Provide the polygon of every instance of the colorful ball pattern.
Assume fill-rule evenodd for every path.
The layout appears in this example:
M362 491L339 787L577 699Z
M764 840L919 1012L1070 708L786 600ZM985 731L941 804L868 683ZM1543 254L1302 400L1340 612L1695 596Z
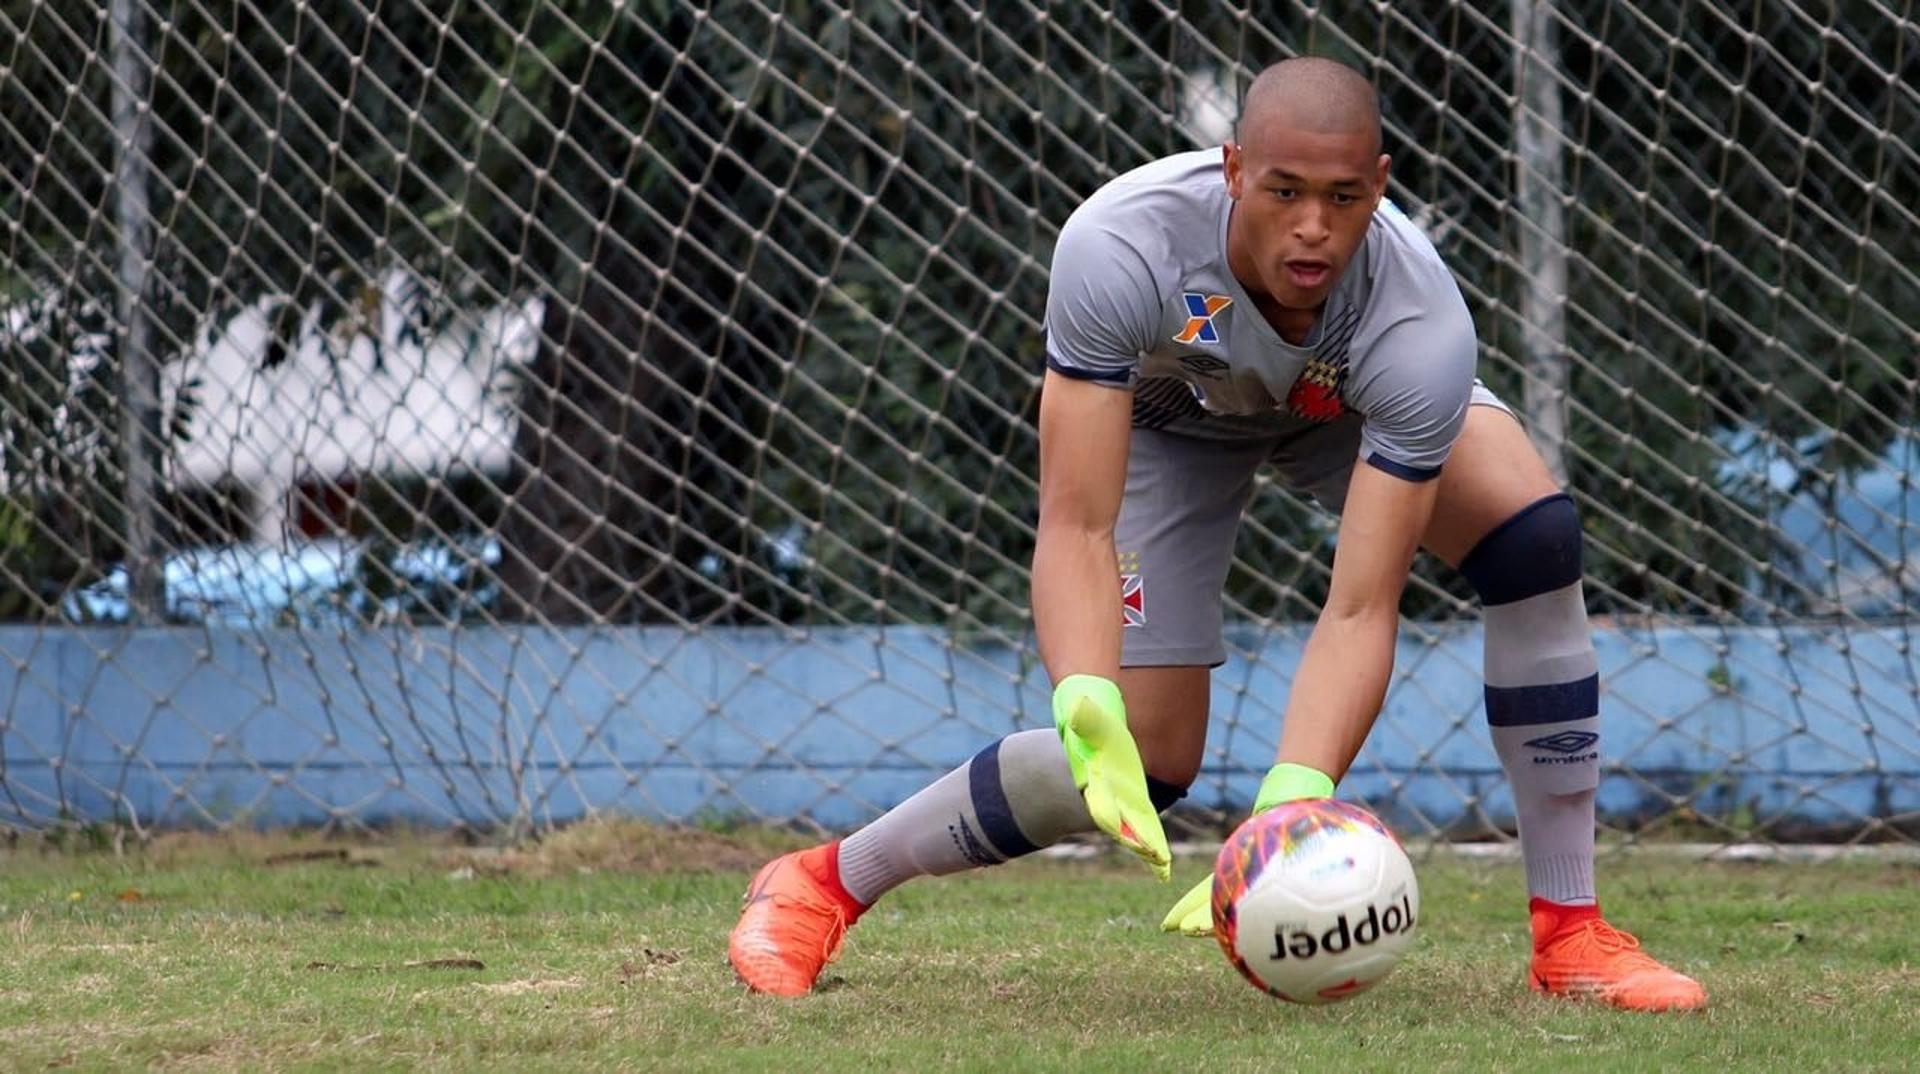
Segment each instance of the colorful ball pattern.
M1225 841L1216 859L1211 902L1215 937L1230 963L1252 984L1271 995L1294 1002L1293 998L1267 985L1250 968L1237 951L1237 905L1242 894L1251 889L1267 866L1284 860L1298 848L1324 833L1344 830L1377 832L1398 844L1397 838L1378 818L1364 808L1336 799L1300 799L1280 804L1246 821Z

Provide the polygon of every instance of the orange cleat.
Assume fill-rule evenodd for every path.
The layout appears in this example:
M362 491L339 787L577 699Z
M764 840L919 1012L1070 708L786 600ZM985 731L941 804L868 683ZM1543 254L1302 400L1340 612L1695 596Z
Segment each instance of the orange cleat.
M822 968L837 956L846 932L865 908L845 892L838 879L838 841L827 845L780 856L761 868L746 893L742 914L729 939L728 957L739 978L752 990L787 997L800 997L810 992Z
M1530 900L1531 926L1534 940L1530 984L1534 991L1571 997L1595 999L1631 1011L1681 1011L1701 1009L1706 1003L1706 993L1697 981L1669 968L1640 950L1638 939L1609 925L1600 915L1598 906L1567 906L1536 898Z

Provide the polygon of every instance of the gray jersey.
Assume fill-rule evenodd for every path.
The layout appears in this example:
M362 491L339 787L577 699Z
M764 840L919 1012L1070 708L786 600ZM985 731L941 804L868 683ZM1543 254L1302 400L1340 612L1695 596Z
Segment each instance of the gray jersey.
M1455 281L1426 236L1394 205L1384 201L1303 345L1287 344L1258 310L1227 266L1226 237L1230 209L1219 149L1180 153L1130 171L1102 187L1068 218L1055 252L1046 315L1047 366L1064 375L1135 391L1134 425L1204 439L1266 438L1355 413L1363 419L1360 458L1411 481L1436 477L1462 426L1473 388L1477 348L1471 319Z

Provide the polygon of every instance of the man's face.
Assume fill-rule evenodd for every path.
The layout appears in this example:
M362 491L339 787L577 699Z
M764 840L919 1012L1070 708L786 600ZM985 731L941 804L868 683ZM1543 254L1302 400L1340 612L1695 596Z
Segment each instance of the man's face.
M1243 141L1225 145L1225 174L1230 196L1236 201L1233 241L1258 279L1242 282L1269 294L1284 307L1307 310L1319 307L1360 246L1386 185L1389 158L1379 153L1373 132L1325 133L1299 128L1277 118L1246 131Z

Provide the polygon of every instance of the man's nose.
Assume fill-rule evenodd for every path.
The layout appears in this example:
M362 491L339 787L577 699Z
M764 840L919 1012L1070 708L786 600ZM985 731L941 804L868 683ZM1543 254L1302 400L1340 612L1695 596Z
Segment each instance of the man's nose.
M1308 200L1299 207L1295 216L1293 230L1296 238L1303 243L1311 245L1326 241L1330 232L1324 207L1314 200Z

